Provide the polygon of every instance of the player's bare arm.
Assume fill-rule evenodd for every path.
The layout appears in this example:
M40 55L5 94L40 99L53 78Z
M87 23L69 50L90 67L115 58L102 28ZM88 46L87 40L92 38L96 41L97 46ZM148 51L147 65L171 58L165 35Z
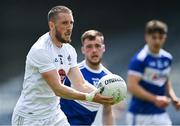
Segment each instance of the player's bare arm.
M100 95L99 93L93 92L91 92L95 94L89 94L77 91L77 90L71 88L66 86L61 83L61 80L58 74L57 70L52 70L44 73L42 73L43 78L47 81L47 82L57 96L62 97L68 99L85 100L89 100L88 97L92 97L92 101L103 104L107 105L114 104L113 98L112 97L108 97Z
M171 99L171 100L173 104L177 110L180 110L180 101L178 97L176 95L174 91L172 86L172 82L169 80L168 79L167 88L167 93Z
M43 77L47 82L57 96L62 97L68 99L74 99L81 100L85 100L86 97L85 96L86 94L75 90L62 84L61 81L60 76L58 74L57 70L53 70L43 73L42 74Z
M104 105L103 108L103 118L102 116L103 120L102 118L103 122L103 125L113 125L113 121L112 108L110 105Z
M170 99L166 96L157 96L147 91L140 86L139 87L139 82L141 79L142 78L134 75L128 75L128 89L131 93L137 97L142 99L145 100L152 102L157 106L161 108L167 107L170 101Z
M71 68L67 76L68 76L68 77L73 85L75 89L80 90L78 91L89 93L95 90L97 90L97 88L90 84L86 81L85 80L82 75L78 67L75 67Z
M87 92L93 95L93 92L94 94L95 92L94 97L92 100L92 101L103 104L107 105L110 104L114 104L113 99L113 98L108 96L104 96L97 92L97 88L96 88L92 85L87 83L83 77L78 67L75 67L71 68L68 74L68 77L73 85L74 85L75 89L76 89L83 92Z

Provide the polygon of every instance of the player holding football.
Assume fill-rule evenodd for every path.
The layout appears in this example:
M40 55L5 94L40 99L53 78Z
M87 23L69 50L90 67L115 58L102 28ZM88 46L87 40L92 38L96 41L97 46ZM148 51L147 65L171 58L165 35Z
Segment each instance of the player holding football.
M165 109L169 104L171 100L176 109L180 109L180 101L175 94L170 82L169 76L171 68L172 60L172 55L163 49L162 48L166 40L167 36L167 30L168 32L167 26L164 22L157 20L152 20L147 23L145 29L145 37L146 45L139 51L135 55L132 59L129 65L128 76L128 88L130 92L133 95L131 101L129 108L129 112L127 115L127 123L131 125L159 125L163 126L167 125L171 125L172 123Z
M21 95L14 109L12 120L12 125L40 125L38 126L48 125L69 126L69 124L66 117L60 108L59 103L59 97L61 97L69 99L73 99L91 101L108 105L114 104L112 97L107 97L103 96L98 93L96 88L90 84L85 83L84 79L77 65L77 55L75 49L69 44L73 27L74 22L72 12L71 10L64 6L56 6L51 9L48 14L48 22L50 30L49 32L40 37L30 50L27 56L26 61L25 75L24 79L23 88ZM73 84L79 91L66 86L61 84L66 74ZM83 92L89 92L87 93L81 93Z
M81 37L82 46L81 50L85 57L85 61L84 59L80 64L79 62L79 67L86 81L87 81L93 85L93 86L98 87L98 83L99 79L105 75L110 73L101 63L102 58L103 54L105 51L104 37L102 33L96 30L89 30L85 32L84 32L82 36ZM61 108L64 112L67 117L70 124L73 125L92 125L92 123L93 123L98 110L100 108L100 104L89 102L85 102L77 100L73 100L61 99ZM103 124L106 125L112 125L112 113L111 106L103 106ZM65 79L65 80L64 84L68 86L73 87L68 79Z

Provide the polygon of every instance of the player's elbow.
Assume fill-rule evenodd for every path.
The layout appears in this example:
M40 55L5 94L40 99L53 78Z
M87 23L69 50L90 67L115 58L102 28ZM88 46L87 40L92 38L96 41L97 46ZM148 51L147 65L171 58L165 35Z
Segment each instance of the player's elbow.
M62 88L61 85L58 86L57 87L54 87L52 89L55 95L57 96L62 97L63 94L63 91L61 90ZM60 87L59 87L60 86Z
M55 95L61 97L61 94L58 89L53 89Z
M63 86L53 89L55 95L62 98L68 99L68 98L67 95L68 97L67 93L66 88L65 90Z
M55 95L62 98L66 98L64 94L63 93L58 91L54 91Z

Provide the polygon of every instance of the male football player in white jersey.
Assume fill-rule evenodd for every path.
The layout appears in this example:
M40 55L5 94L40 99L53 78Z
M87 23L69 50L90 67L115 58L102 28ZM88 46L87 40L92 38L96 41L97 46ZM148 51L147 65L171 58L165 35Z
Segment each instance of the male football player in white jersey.
M166 40L168 30L167 26L164 22L157 20L152 20L147 23L145 29L145 37L146 45L140 50L139 50L131 60L128 70L128 88L130 92L133 96L132 97L127 116L127 123L131 125L161 125L159 126L173 125L165 109L169 104L171 100L176 109L180 109L180 101L175 94L173 89L171 83L169 76L172 62L172 55L163 49L162 48Z
M96 88L90 84L86 83L77 65L77 55L75 49L69 44L73 27L74 20L73 19L72 11L68 8L64 6L56 6L51 9L48 14L48 22L50 30L49 32L40 37L30 50L26 58L26 64L23 88L21 95L14 109L12 120L12 125L40 125L38 126L48 125L69 126L69 124L66 117L60 108L59 103L59 96L67 99L73 99L91 101L107 105L114 104L112 97L106 97L99 94L97 88ZM63 80L66 74L73 84L75 89L73 89L67 86L63 85ZM88 93L82 93L86 91ZM76 89L80 90L79 91L75 90Z
M81 37L82 47L82 53L84 54L85 60L83 60L80 64L79 62L79 67L86 81L87 81L93 85L93 86L98 87L98 83L99 79L107 74L111 74L111 72L104 67L101 63L102 58L103 54L105 51L104 37L102 33L96 30L89 30L85 32L84 32ZM69 122L72 126L77 125L92 125L99 109L100 108L100 104L89 102L85 102L77 100L73 100L61 99L60 104L61 104L61 108L64 112L67 117ZM112 113L111 106L103 106L103 124L106 125L112 125ZM68 78L66 78L64 84L71 87L72 85Z

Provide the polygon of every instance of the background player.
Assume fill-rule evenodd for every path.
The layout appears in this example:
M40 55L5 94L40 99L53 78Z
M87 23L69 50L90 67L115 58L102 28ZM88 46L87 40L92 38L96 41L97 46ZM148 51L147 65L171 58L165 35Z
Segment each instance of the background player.
M171 125L171 121L165 109L169 104L171 100L174 106L178 109L180 108L180 102L176 96L172 87L171 82L169 78L170 70L171 70L172 58L171 54L166 51L162 48L166 40L167 36L167 30L168 32L167 26L164 22L156 20L151 20L146 24L145 31L145 40L147 44L139 51L135 55L132 59L129 65L128 76L128 88L130 92L133 95L131 101L129 108L129 112L127 115L127 123L132 125Z
M80 64L79 62L79 67L86 81L87 81L93 85L93 86L98 87L98 83L99 79L105 75L110 73L101 63L102 58L103 54L105 51L104 37L102 33L96 30L89 30L85 32L84 32L82 36L81 37L82 46L81 50L84 55L85 59ZM68 120L71 125L91 125L93 122L100 106L100 104L89 102L85 102L77 100L73 100L61 99L61 108L67 116ZM108 125L112 125L112 113L111 106L107 106L109 105L103 107L103 124ZM71 87L72 86L70 81L66 78L64 84Z
M97 89L89 84L86 84L80 71L77 65L77 55L75 49L69 44L73 27L74 20L73 19L72 11L68 8L64 6L56 6L51 9L48 14L48 22L50 31L39 38L37 42L33 45L29 52L27 56L25 74L22 93L14 110L12 120L12 125L51 125L68 126L69 124L64 113L60 110L59 101L59 97L70 99L84 100L93 101L109 105L114 103L112 98L103 96L97 93ZM83 93L62 84L64 78L64 74L68 76L76 88L77 86L79 90L87 93Z

